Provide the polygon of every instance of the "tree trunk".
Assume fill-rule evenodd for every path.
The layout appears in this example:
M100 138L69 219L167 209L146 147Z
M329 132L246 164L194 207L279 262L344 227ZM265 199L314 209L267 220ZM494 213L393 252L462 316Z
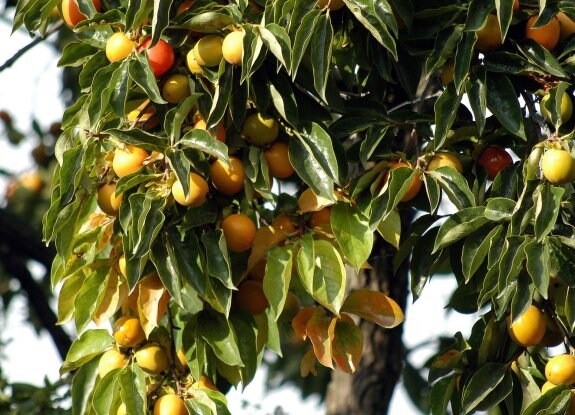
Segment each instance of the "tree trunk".
M403 324L391 330L382 328L369 322L362 321L361 326L364 337L364 353L358 369L355 374L351 376L340 371L334 371L326 394L326 409L328 415L384 415L388 413L389 407L394 390L402 372L404 351L402 340ZM403 263L394 275L392 261L396 250L378 237L374 247L374 254L371 265L373 269L364 271L356 278L350 278L350 289L365 287L382 291L395 300L404 311L408 294L408 260Z

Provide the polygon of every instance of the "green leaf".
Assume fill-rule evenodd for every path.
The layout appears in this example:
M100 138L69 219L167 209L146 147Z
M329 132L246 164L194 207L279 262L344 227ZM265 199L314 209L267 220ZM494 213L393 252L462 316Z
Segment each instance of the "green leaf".
M438 233L433 250L435 252L467 236L487 223L488 219L484 217L485 208L483 205L478 207L471 207L459 211L450 216L441 226Z
M303 126L302 131L296 134L302 145L306 149L327 175L337 183L339 183L339 174L338 161L330 135L318 124L312 122ZM339 160L340 163L344 163L346 160ZM290 162L292 162L291 154L290 156Z
M252 76L262 63L266 55L264 47L263 41L257 32L249 26L244 26L243 53L241 78L239 83L244 83L244 81Z
M554 387L548 391L526 408L522 415L564 415L572 397L571 391L564 385L559 385Z
M300 241L301 248L297 257L298 269L298 273L306 290L316 301L334 313L338 315L342 304L345 291L346 272L344 266L341 256L332 244L324 240L312 240L306 236Z
M79 368L79 369L74 375L71 386L72 408L72 415L79 415L87 413L88 405L90 401L91 393L95 386L98 375L98 365L99 361L97 359L93 359Z
M537 239L537 242L541 242L551 231L556 222L560 212L562 198L565 191L564 187L552 186L548 183L545 183L542 187L539 193L536 201L535 216L535 235Z
M527 260L526 267L535 287L542 297L547 299L550 277L550 249L548 244L542 243L533 240L525 245L525 252Z
M390 18L395 22L387 1L381 0L345 0L346 5L358 20L371 34L375 39L391 53L396 61L398 58L397 50L394 37L390 33L385 23L391 23Z
M207 128L211 128L217 125L224 116L229 103L233 85L234 85L233 78L233 65L225 65L225 69L222 75L218 78L218 82L216 85L212 103L208 118L206 121Z
M301 138L289 140L289 159L297 174L313 191L317 195L332 200L333 194L334 181L324 169L320 163L315 157L312 149L303 138Z
M218 33L227 26L235 24L233 17L228 14L214 11L207 11L193 15L190 19L186 19L180 26L189 30L202 33ZM220 11L226 11L226 8L219 8Z
M172 298L179 304L182 305L182 300L180 291L181 289L178 271L175 258L170 255L168 235L163 233L152 247L150 254L150 258L152 261L164 286L167 290Z
M496 197L488 200L485 211L485 215L489 220L497 222L510 221L513 213L516 206L516 201L511 199L500 197Z
M92 401L94 410L97 415L108 415L112 413L111 409L117 394L119 391L118 376L122 369L114 369L102 378L99 381L94 389Z
M271 78L269 86L273 104L278 112L284 120L293 126L297 126L299 122L298 105L289 78L281 72L276 76Z
M135 258L140 258L148 253L165 220L162 210L166 202L165 198L151 193L139 194L132 194L129 198L130 211L132 212L132 219L130 224L128 244L124 243L124 251L128 260ZM132 286L133 281L130 281L130 286Z
M141 25L148 17L153 7L152 0L129 0L125 18L126 22L126 31L131 30Z
M91 360L113 344L114 340L113 338L106 329L92 329L94 330L89 330L80 335L72 344L66 356L66 359L60 373L62 374L66 373L79 367Z
M506 0L496 0L495 2L499 24L501 32L501 37L504 42L512 19L514 2Z
M475 197L468 184L464 176L463 176L453 168L447 167L441 167L435 170L429 171L426 174L432 177L441 187L445 194L454 205L459 209L463 209L475 206Z
M187 232L184 238L181 238L179 234L173 229L168 229L167 250L173 262L173 266L177 271L177 275L181 276L183 280L187 281L200 295L204 295L206 291L206 276L203 271L204 265L204 261L197 237L194 233Z
M82 177L86 156L86 147L82 146L77 146L65 152L63 156L63 163L59 173L60 183L60 208L61 208L69 204L74 199L76 190Z
M439 185L437 181L429 175L424 175L423 178L430 206L430 212L432 213L436 212L439 206L441 199L441 190Z
M529 241L526 236L510 236L505 239L505 243L503 255L499 259L499 273L500 277L499 286L500 290L501 290L515 279L522 269L522 264L525 258L525 246Z
M512 379L504 364L492 363L487 363L474 373L469 382L465 385L463 393L463 409L466 414L478 408L486 408L486 402L494 406L502 400L511 392L512 384ZM502 389L499 385L503 385Z
M396 273L399 267L411 253L413 247L437 220L435 216L427 214L428 215L423 215L415 220L410 226L403 241L400 246L393 260L393 267Z
M402 383L411 401L422 413L429 414L430 412L430 397L429 395L430 391L429 382L423 377L423 373L414 367L406 360L402 373Z
M188 132L179 140L177 144L184 148L186 148L198 150L222 160L229 164L228 147L211 136L206 130L197 129L193 129Z
M202 95L198 93L194 93L179 103L176 107L172 109L166 114L165 121L167 123L170 125L170 129L166 131L170 133L171 142L174 143L180 138L182 126L189 114L194 108L198 99ZM167 121L170 116L172 119L169 123Z
M75 42L71 42L66 45L62 51L60 59L58 62L58 66L63 67L76 67L84 65L98 50L98 49L90 45L83 43Z
M277 246L271 249L267 255L265 276L263 282L264 293L270 304L275 316L276 321L279 318L284 307L290 285L292 272L294 248L290 244L282 247Z
M133 361L132 364L124 369L119 376L119 380L121 387L120 392L122 401L126 404L127 413L137 415L142 415L146 414L147 405L146 394L146 376L142 369Z
M321 12L317 9L313 9L305 15L297 29L293 43L290 72L294 80L295 78L300 64L305 52L306 51L314 33L316 24L320 20Z
M538 43L529 39L527 39L522 42L517 44L517 49L530 63L540 68L542 73L552 75L561 78L567 78L568 76L560 64L552 53Z
M173 2L173 0L166 1L154 0L154 4L152 20L152 38L151 45L155 45L158 41L164 30L168 27L170 20L169 16L169 12Z
M187 198L189 197L190 189L190 175L191 163L183 150L178 150L171 147L166 149L165 156L168 163L176 175L177 179L180 181L182 188L184 192L184 197Z
M237 344L238 342L236 334L233 330L228 321L224 316L218 313L214 313L202 312L198 319L197 328L201 336L212 349L219 360L228 365L233 366L243 366L243 364Z
M127 145L132 145L140 147L148 151L156 151L163 152L167 145L167 139L137 128L127 130L114 128L104 131L105 134L115 137Z
M291 42L286 30L282 27L274 23L269 23L265 27L261 26L257 27L264 44L285 68L289 71L291 67Z
M469 99L470 106L474 116L475 122L477 126L479 134L482 134L484 130L486 122L487 102L487 88L484 80L477 78L479 79L473 79L465 84L465 90Z
M444 64L448 57L452 56L458 44L459 44L463 34L461 26L450 26L445 28L437 33L433 50L426 63L426 72L431 73L435 72Z
M75 311L75 324L78 332L82 332L90 322L94 313L97 309L101 296L105 291L108 275L108 270L101 266L95 269L86 279L83 285L75 299L74 303Z
M431 386L430 396L431 415L443 415L447 413L447 407L450 400L454 391L457 380L456 376L449 376L451 377L446 377L439 380Z
M210 231L202 233L201 241L205 248L205 252L207 265L207 271L210 276L216 278L221 281L224 286L229 289L235 289L231 274L230 261L224 236L223 231L219 230L220 231Z
M452 82L444 91L440 97L435 103L434 107L435 115L435 122L436 126L433 143L434 150L439 150L445 142L448 133L454 121L461 102L462 96L456 93L454 84Z
M239 315L235 313L230 316L230 324L236 332L241 334L238 338L238 343L237 343L241 358L244 365L241 369L242 379L242 383L248 385L255 376L261 357L258 350L258 340L259 328L254 318L246 313Z
M168 104L162 97L160 92L154 75L151 68L146 53L136 53L136 59L130 60L129 73L133 81L144 90L147 96L154 102L160 104Z
M84 274L82 272L78 272L65 280L60 290L58 297L58 324L62 324L68 322L73 316L75 308L74 304L76 297L80 290L84 282L85 278ZM56 269L54 263L52 270ZM54 288L55 284L52 285Z
M419 239L415 243L413 248L411 260L409 264L411 277L411 288L414 302L419 298L428 279L434 272L433 269L435 263L441 257L442 251L432 252L433 246L433 241L436 240L439 229L435 227L432 228Z
M345 373L354 373L357 369L363 353L363 334L361 329L352 322L344 320L338 320L335 325L334 335L332 343L332 357L338 367Z
M319 17L315 25L313 34L311 38L311 54L313 57L313 63L312 70L313 74L314 86L317 92L324 101L327 101L325 93L329 75L330 73L332 49L333 28L331 24L331 20L328 14L324 14Z
M357 207L343 202L338 202L332 207L331 214L331 226L335 237L344 256L355 268L359 273L359 270L368 259L371 253L374 239L373 234L369 226L369 221L360 212Z
M469 76L469 70L472 59L475 53L474 47L476 40L474 33L470 32L464 32L462 37L457 47L454 63L454 83L458 94L461 94L462 89L465 85L465 82Z
M501 226L491 229L488 227L483 227L474 232L467 237L464 242L461 259L462 269L465 278L465 282L468 283L471 278L477 271L486 258L493 238L501 232Z
M401 218L399 214L396 210L393 210L384 220L380 221L378 225L377 230L384 240L390 244L397 249L399 249L401 233Z
M383 188L384 192L372 200L370 223L372 229L376 228L379 222L384 219L398 206L402 199L409 189L415 177L421 174L420 169L411 169L407 167L400 167L390 172L389 177Z
M511 133L521 138L526 139L523 121L523 117L515 89L513 85L507 76L495 74L488 72L486 84L487 86L487 107L495 116L500 123Z

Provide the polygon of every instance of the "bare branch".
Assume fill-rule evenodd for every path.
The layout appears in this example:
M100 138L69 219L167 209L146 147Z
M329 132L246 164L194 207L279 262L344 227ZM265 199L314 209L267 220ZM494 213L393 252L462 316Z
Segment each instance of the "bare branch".
M6 62L0 66L0 72L10 67L19 59L29 51L52 35L52 34L56 32L63 26L64 22L61 20L53 25L46 33L44 37L37 37L28 44L19 50L10 58Z

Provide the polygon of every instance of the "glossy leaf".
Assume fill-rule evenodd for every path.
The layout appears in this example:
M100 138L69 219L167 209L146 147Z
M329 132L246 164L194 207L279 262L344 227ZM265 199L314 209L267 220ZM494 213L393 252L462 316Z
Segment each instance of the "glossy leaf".
M446 195L453 204L459 209L463 209L475 206L475 197L471 191L465 178L453 168L445 167L441 167L432 171L428 171L427 174L433 178L439 184Z
M79 367L92 359L113 344L113 337L109 334L108 330L102 329L97 329L93 330L89 330L84 333L77 339L72 344L66 356L65 362L61 370L62 374Z
M514 87L508 77L499 75L488 75L486 82L487 88L487 107L510 133L514 134L521 138L525 139L525 133L523 123L523 118Z
M488 220L484 215L485 207L478 206L480 207L472 207L461 210L449 217L441 226L438 233L433 250L435 252L457 241L473 232L483 226Z
M331 226L340 248L345 256L358 271L367 260L371 253L373 242L373 234L370 230L368 220L361 215L357 208L346 203L339 202L332 207L331 214Z
M324 240L307 240L303 239L301 244L301 248L297 256L298 269L298 273L306 290L316 301L337 315L342 305L345 289L346 273L341 256L332 244Z
M334 338L335 324L337 320L328 316L324 309L320 307L316 307L306 325L306 333L312 344L313 345L314 353L319 363L326 367L333 368L333 364L332 359L333 355L332 348L332 342Z
M552 186L546 183L542 188L536 200L535 219L535 234L538 242L542 241L544 237L548 235L551 231L556 222L559 215L563 195L566 190L562 187Z
M483 407L485 401L489 400L491 404L496 404L511 392L511 378L504 365L493 363L488 363L475 372L469 381L465 386L463 393L463 408L466 413L478 408ZM500 383L505 387L499 389Z
M266 269L266 274L263 281L263 286L265 295L268 300L277 320L279 317L284 307L290 285L292 272L293 250L292 246L288 245L283 247L275 247L267 254Z
M142 369L134 362L120 373L119 378L120 386L121 384L120 392L122 400L126 405L127 413L138 415L145 415L147 406L146 393L146 376Z
M363 351L363 335L361 329L352 322L344 319L336 321L332 344L332 356L338 368L347 373L353 373L358 369Z
M391 298L380 292L367 289L359 289L351 292L345 300L340 311L357 315L366 320L386 328L392 328L397 326L404 320L404 316L403 312L397 303Z

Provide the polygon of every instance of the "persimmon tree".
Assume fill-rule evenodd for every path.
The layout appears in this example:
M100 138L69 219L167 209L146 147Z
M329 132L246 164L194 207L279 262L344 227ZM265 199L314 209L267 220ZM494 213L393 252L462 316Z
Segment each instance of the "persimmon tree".
M77 100L63 113L61 134L54 150L58 164L51 190L51 204L43 219L44 240L57 248L51 275L52 287L59 287L58 323L73 321L78 332L60 372L72 374L72 413L228 413L222 384L248 385L269 349L283 359L299 356L301 376L317 374L323 366L334 370L327 394L328 413L386 413L405 358L400 329L409 288L415 302L433 274L451 272L458 284L448 306L461 313L481 313L468 339L460 333L441 343L437 355L420 371L407 364L403 377L418 408L436 414L497 410L511 414L575 412L571 389L575 379L575 358L572 354L574 233L573 226L573 140L572 95L575 8L570 1L454 0L233 1L29 0L18 3L13 25L43 35L54 26L52 14L55 6L76 37L63 48L60 66L79 68ZM545 348L563 343L566 352L550 359Z

